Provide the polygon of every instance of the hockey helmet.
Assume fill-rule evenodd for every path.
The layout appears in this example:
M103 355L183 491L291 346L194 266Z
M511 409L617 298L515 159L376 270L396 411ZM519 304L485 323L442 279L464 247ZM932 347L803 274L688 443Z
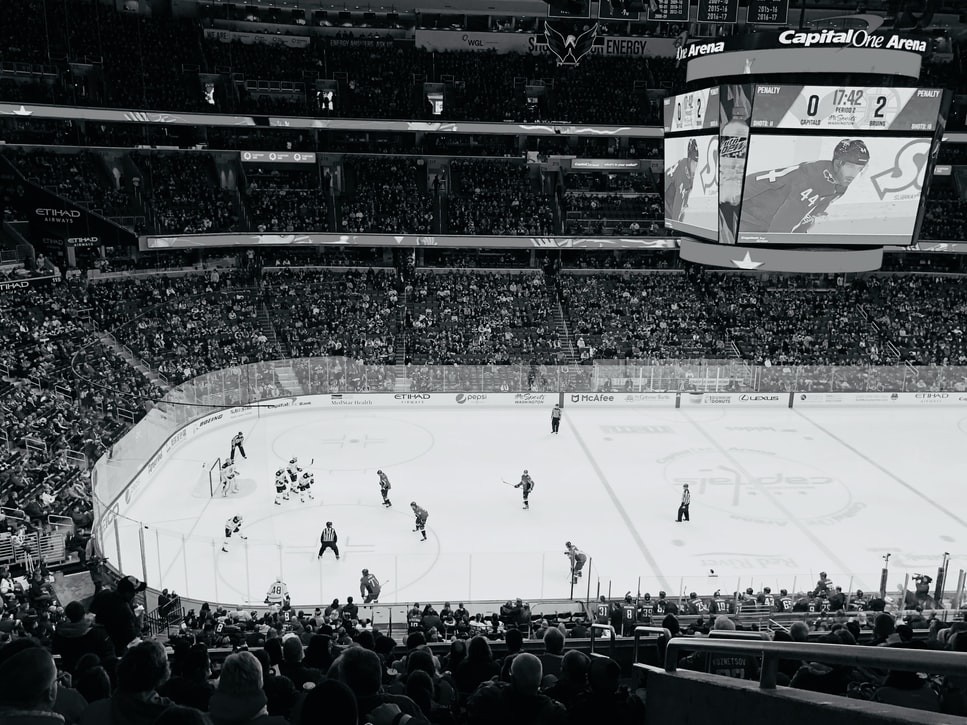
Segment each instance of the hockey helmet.
M528 474L528 470L526 468L523 472L524 475L527 475Z
M571 546L572 548L572 543L569 541L566 542L566 547L570 548Z
M238 514L233 517L233 520L239 523L243 522L243 516L240 514Z
M298 458L294 456L290 459L290 464L294 464L298 462Z
M312 475L312 473L308 471L305 471L302 477L305 478L310 478Z
M377 472L377 474L381 474L384 472L380 469L378 469Z
M864 166L868 164L870 160L870 153L865 143L859 139L843 139L836 146L833 153L833 161L837 159Z
M227 468L231 465L231 461L227 459L222 463L222 468Z
M242 436L244 432L240 431L238 433L239 436Z
M417 505L415 501L411 501L413 502L410 502L410 506L412 507L416 507Z
M693 160L697 161L699 158L699 151L697 142L694 138L689 140L687 151L687 156L689 160Z
M367 575L369 574L369 570L364 568L363 570L362 568L362 573L363 575Z
M276 475L278 477L283 475L284 473L284 469L281 469L281 468L277 470Z

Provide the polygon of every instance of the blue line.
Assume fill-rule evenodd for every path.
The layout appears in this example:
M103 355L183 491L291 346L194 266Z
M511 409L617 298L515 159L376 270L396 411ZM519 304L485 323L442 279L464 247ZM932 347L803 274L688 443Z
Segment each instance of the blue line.
M821 425L807 416L798 409L792 408L798 415L851 452L868 463L899 484L913 494L952 519L963 527L967 528L967 522L955 515L950 510L905 481L888 469Z
M639 549L659 581L662 589L668 590L672 589L662 573L655 558L645 544L627 511L621 503L605 475L588 448L574 423L573 418L569 418L568 422L575 438L581 447L588 461L611 500L615 508L627 527Z

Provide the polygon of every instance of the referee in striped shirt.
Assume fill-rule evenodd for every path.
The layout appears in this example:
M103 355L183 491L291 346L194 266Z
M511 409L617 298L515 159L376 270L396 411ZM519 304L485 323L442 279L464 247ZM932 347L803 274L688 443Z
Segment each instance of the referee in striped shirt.
M320 537L321 544L317 558L321 558L327 549L331 548L334 552L336 559L340 559L337 543L338 538L331 521L327 521L326 526Z
M677 522L682 522L683 518L687 523L690 519L689 517L690 495L689 487L686 482L683 487L682 497L678 512Z

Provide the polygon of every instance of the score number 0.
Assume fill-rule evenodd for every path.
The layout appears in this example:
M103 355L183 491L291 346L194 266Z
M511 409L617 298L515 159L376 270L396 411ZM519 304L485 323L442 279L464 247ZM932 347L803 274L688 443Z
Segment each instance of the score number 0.
M866 111L866 118L857 118L857 126L871 119L885 119L887 115L883 112L887 109L890 99L885 95L877 95L872 106L866 102L864 89L834 89L831 95L832 104L834 108L829 110L827 114L834 112L835 107L844 104L849 106L860 107ZM816 117L820 111L821 99L818 94L810 94L806 102L806 114L810 117Z

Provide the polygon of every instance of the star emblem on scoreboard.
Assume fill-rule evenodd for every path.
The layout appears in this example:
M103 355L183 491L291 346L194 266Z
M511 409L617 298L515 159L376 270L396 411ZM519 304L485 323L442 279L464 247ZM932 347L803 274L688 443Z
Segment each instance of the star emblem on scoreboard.
M738 260L733 259L732 262L737 268L751 270L757 269L762 266L765 262L757 262L752 259L749 251L746 251L745 255L742 259Z

